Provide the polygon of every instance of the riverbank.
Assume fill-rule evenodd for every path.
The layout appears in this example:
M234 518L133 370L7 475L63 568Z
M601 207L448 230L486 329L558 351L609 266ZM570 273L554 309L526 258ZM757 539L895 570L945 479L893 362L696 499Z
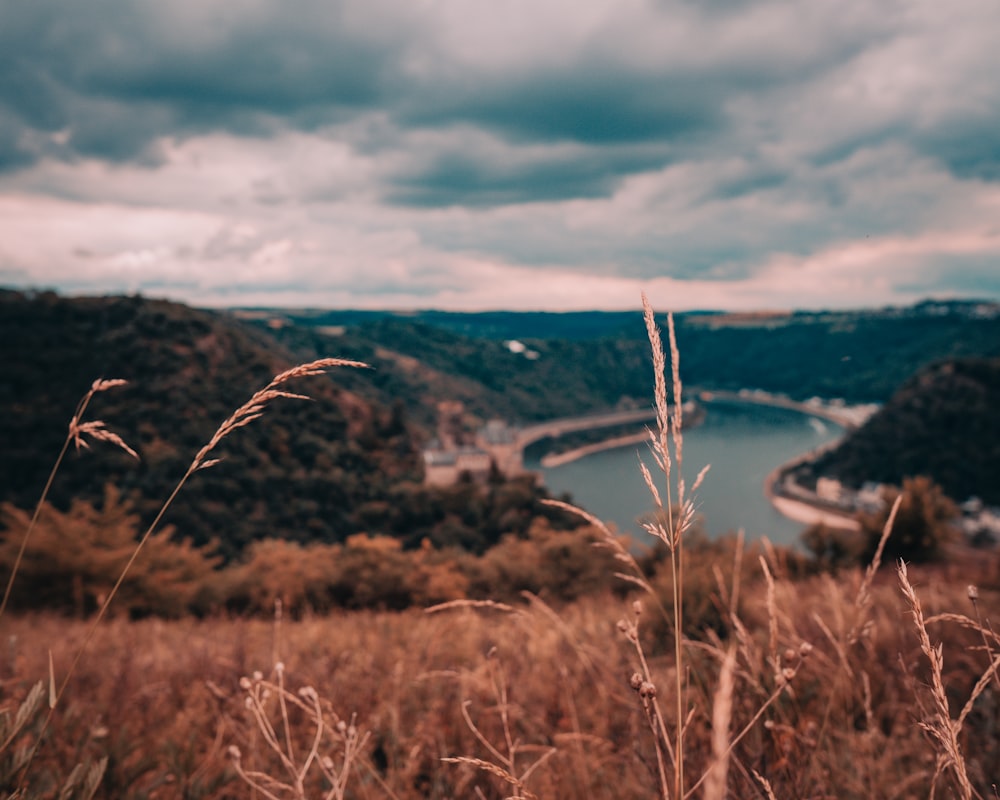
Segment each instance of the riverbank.
M845 531L860 531L860 525L853 515L822 499L814 492L794 482L794 471L799 467L814 460L840 443L842 437L781 464L769 473L764 483L764 495L775 509L788 519L807 525L819 524ZM818 400L802 403L763 392L702 392L699 399L704 403L747 403L785 409L812 417L825 419L849 430L859 427L874 413L877 407L873 405L852 407L828 404Z
M642 431L616 436L572 448L568 450L546 454L539 461L540 466L547 468L553 468L573 462L590 455L601 452L643 443L649 441L649 432L647 428ZM705 417L705 409L700 405L696 405L685 414L682 427L686 430L703 422Z
M772 412L761 402L739 402L739 398L719 397L707 403L697 403L705 418L685 436L684 460L691 471L711 464L711 474L698 491L698 505L708 536L717 536L743 528L750 537L767 536L772 542L796 546L805 526L818 523L848 531L857 530L851 516L826 507L807 487L781 485L787 470L818 454L818 447L835 446L844 430L838 425L808 423L815 416L804 403L794 409L783 403ZM577 502L602 519L613 521L623 530L637 530L636 516L649 511L651 504L644 482L639 478L637 458L643 459L652 470L653 463L647 447L648 432L619 430L600 442L579 442L564 453L549 453L540 464L539 455L533 458L551 492L570 492Z
M816 493L799 485L794 479L794 471L799 467L814 460L824 453L839 445L840 438L786 462L770 472L764 483L764 494L773 507L786 518L807 525L821 524L831 528L855 532L860 531L860 525L853 515L845 512L819 497Z
M792 471L801 465L816 458L828 449L839 445L839 439L824 446L799 455L777 467L768 474L763 487L764 496L775 510L789 520L806 525L822 524L839 530L860 531L859 523L851 516L825 502L814 493L793 482ZM759 395L750 397L729 393L702 393L700 398L704 403L743 404L775 407L814 417L821 417L847 428L857 425L859 420L852 409L832 409L792 402L785 399ZM645 430L637 433L616 436L563 451L545 454L539 461L540 466L547 469L559 467L597 453L649 442L649 431ZM704 420L707 408L699 403L696 411L685 424L685 428L698 424Z
M570 463L584 457L600 452L642 443L649 440L648 430L638 433L611 438L563 452L547 454L540 459L540 465L545 468L551 468Z
M794 500L788 497L776 495L771 495L769 499L772 505L777 511L790 520L809 526L816 525L823 525L829 528L854 532L860 532L860 524L854 519L835 512L829 511L802 500Z
M816 457L820 451L814 451L783 464L770 473L764 483L764 495L776 510L790 520L811 526L819 524L836 529L855 532L860 531L860 525L854 517L830 506L813 493L792 482L791 471L798 466Z

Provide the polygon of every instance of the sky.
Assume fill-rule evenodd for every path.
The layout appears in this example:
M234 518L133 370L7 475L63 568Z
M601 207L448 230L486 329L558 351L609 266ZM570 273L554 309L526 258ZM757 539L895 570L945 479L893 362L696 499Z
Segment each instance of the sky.
M0 15L0 287L53 288L64 294L138 293L209 306L575 310L637 308L644 290L658 310L870 307L957 296L1000 300L1000 4L993 0L761 0L169 0L2 0Z

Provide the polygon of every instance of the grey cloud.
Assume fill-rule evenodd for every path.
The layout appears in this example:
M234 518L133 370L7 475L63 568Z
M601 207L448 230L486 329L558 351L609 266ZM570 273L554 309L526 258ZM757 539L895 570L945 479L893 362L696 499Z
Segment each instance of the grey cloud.
M1000 108L994 119L979 119L971 121L952 120L934 130L919 136L916 141L922 151L940 161L959 178L984 180L993 182L1000 181Z
M95 0L84 5L51 0L28 4L4 4L0 9L0 108L8 108L19 139L27 132L69 130L65 159L77 153L119 162L147 156L147 146L157 137L215 131L261 136L282 125L307 129L344 117L344 110L374 104L380 97L384 68L394 53L386 44L338 32L336 7L293 3L253 22L224 18L226 7L216 3L215 31L189 31L174 19L162 19L142 5L120 0ZM21 152L21 160L53 155L48 152ZM184 17L184 3L174 5L178 21ZM298 6L310 12L301 18L294 12ZM165 17L175 12L160 8Z
M904 281L899 281L894 288L900 291L915 295L931 295L952 293L958 296L977 297L1000 297L1000 273L997 269L996 257L992 254L970 256L952 256L946 259L936 259L934 263L922 267Z
M169 116L162 108L146 103L126 104L119 101L98 99L80 103L80 107L74 110L74 119L67 145L74 153L113 162L132 161L151 165L160 163L161 157L155 143L159 134L168 123Z
M754 240L754 227L748 224L721 233L717 228L676 231L653 230L645 226L631 235L622 235L617 228L623 223L613 215L606 223L589 226L570 226L556 214L526 212L513 217L486 218L472 226L459 222L427 224L421 228L423 243L443 250L476 253L489 257L502 252L505 261L526 266L539 265L560 266L584 273L605 274L611 264L616 275L633 278L650 278L668 274L681 279L726 280L748 276L748 260L762 245Z
M625 148L603 153L592 148L583 152L557 153L524 157L514 153L508 156L490 155L463 149L459 133L447 151L401 171L392 177L387 200L402 205L438 207L451 205L490 206L609 196L625 175L665 165L670 158L664 149Z
M18 117L26 124L43 131L55 131L67 123L60 90L53 80L36 64L14 56L9 51L0 55L0 96L10 112Z
M927 156L941 164L959 179L1000 180L1000 96L993 108L984 108L975 116L957 113L930 124L924 124L901 115L883 121L867 122L859 110L857 129L817 148L807 159L810 164L817 167L825 167L847 160L863 149L878 147L892 141L906 144L915 155Z
M0 173L31 165L37 158L38 147L29 145L25 140L25 133L18 124L13 124L7 115L0 108Z
M838 29L812 47L756 49L712 62L691 54L656 65L629 62L627 30L616 30L569 53L558 68L533 63L498 71L454 63L436 39L435 20L429 13L410 24L389 5L366 26L343 22L355 9L346 2L295 0L278 8L242 4L181 2L152 9L126 0L93 0L84 6L64 0L39 0L30 4L6 4L0 12L0 49L14 67L0 84L0 103L15 111L23 129L71 130L65 158L77 152L113 161L151 157L147 146L158 135L184 136L210 130L265 137L281 126L308 130L350 122L370 113L382 115L398 130L423 127L445 129L469 123L513 142L573 141L603 147L625 143L654 142L706 147L733 123L724 110L733 94L801 80L859 44ZM587 178L593 167L583 166L575 178L558 162L539 166L564 188L551 196L565 196L577 185L583 197L611 190L617 176L633 171L611 152L603 174ZM464 172L453 158L451 165L426 164L427 188L414 187L413 176L403 176L389 196L425 204L452 201L446 192L435 202L440 175ZM497 184L474 193L481 201L493 194L497 203L526 196L536 189L527 174L519 192L509 169L494 167L463 178L470 186L495 177ZM705 35L732 13L700 18ZM658 25L670 19L671 8L644 11ZM408 67L415 54L430 66L418 76ZM27 151L16 162L55 154ZM630 24L643 24L642 14Z
M178 109L181 117L195 121L203 115L224 128L228 110L250 110L270 115L309 114L309 109L370 106L381 97L380 80L383 54L361 42L334 40L320 34L298 31L282 36L263 30L253 32L217 50L173 58L169 52L153 63L125 64L104 63L90 75L87 82L90 88L124 98L165 103Z
M213 172L198 166L199 151L217 154L242 136L240 158L223 159L226 207L200 197L189 205L238 223L251 216L270 237L315 241L316 249L295 253L288 263L319 262L357 229L392 231L414 241L391 251L400 264L472 253L488 261L644 278L663 275L724 281L748 277L777 253L804 257L868 235L904 238L927 229L942 230L964 215L984 215L980 182L1000 180L1000 98L992 84L997 56L987 48L961 48L970 23L959 20L940 33L930 0L903 15L904 0L844 0L663 2L543 4L537 29L514 15L495 33L488 14L516 14L526 0L474 12L460 1L426 5L387 0L185 0L156 4L131 0L18 0L0 4L0 181L23 194L104 202L111 194L71 165L85 157L112 164L159 165L164 171L118 170L116 180L150 188L150 204L179 209L190 181ZM204 246L187 242L190 260L238 261L260 243L226 233ZM387 278L366 267L373 292L434 292L448 282L414 272ZM953 54L930 67L914 57L947 40ZM373 266L386 257L361 237L350 245ZM310 156L284 151L320 137L337 145L304 149ZM211 143L169 144L207 134ZM115 195L132 205L136 192Z
M940 182L926 183L927 175L909 175L906 149L897 146L874 149L852 160L839 160L816 168L806 162L790 169L762 160L707 162L696 169L685 163L677 164L682 177L664 178L654 191L644 193L642 206L608 204L605 214L582 226L550 207L513 214L485 214L472 225L462 217L420 223L422 240L441 249L503 255L509 262L526 265L559 265L597 274L612 269L619 275L641 279L671 274L675 278L726 281L748 278L777 251L791 257L805 257L841 242L889 233L905 236L941 223ZM629 217L630 206L638 212Z
M566 140L594 144L684 139L721 123L717 92L695 80L685 81L670 77L630 74L611 65L593 65L584 63L562 73L534 75L516 81L486 81L464 90L448 87L403 112L404 119L411 124L442 125L469 122L503 133L515 140Z
M126 0L94 0L85 6L63 0L40 0L30 4L7 4L0 14L0 40L8 57L21 62L24 80L54 83L81 94L146 101L163 101L181 108L188 106L250 107L263 112L285 113L314 103L355 104L372 100L388 46L343 32L337 24L338 5L292 1L262 16L251 7L244 18L238 12L239 4L178 2L154 9Z
M746 174L737 177L720 180L711 190L710 196L717 199L732 200L737 199L762 192L777 189L787 184L790 176L786 172L778 170L764 168L754 170Z

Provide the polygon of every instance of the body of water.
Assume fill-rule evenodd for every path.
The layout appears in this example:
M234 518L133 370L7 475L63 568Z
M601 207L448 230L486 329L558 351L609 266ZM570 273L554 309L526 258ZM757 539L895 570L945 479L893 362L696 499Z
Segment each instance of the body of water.
M764 496L763 485L768 474L780 464L842 435L843 429L833 423L793 411L749 404L709 403L704 423L684 432L684 474L689 487L704 465L712 466L694 498L704 532L713 537L743 528L749 541L766 535L775 544L795 544L804 526L780 515ZM645 539L636 520L655 507L638 467L638 458L642 458L652 473L663 498L665 484L645 443L601 452L558 467L546 469L533 462L525 465L540 472L548 489L556 497L568 491L576 503L623 532L634 532L636 541Z

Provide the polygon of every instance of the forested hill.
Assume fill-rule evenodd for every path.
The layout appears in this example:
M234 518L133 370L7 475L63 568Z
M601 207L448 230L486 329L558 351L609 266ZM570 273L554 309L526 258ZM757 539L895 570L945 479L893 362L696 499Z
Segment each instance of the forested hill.
M280 401L267 411L266 418L236 432L222 447L223 464L194 476L166 519L198 543L219 538L225 555L237 555L248 542L270 536L331 542L362 532L396 536L412 547L423 539L482 551L505 533L521 533L540 510L541 491L526 481L495 482L485 489L424 490L419 447L433 434L436 404L442 400L464 401L470 427L497 415L514 422L585 413L621 404L650 405L654 378L641 314L524 315L362 314L355 312L209 312L137 297L63 299L52 293L0 292L0 334L3 338L0 402L0 499L28 509L34 505L62 442L75 405L96 378L125 378L130 384L98 395L87 416L104 420L140 453L138 464L104 445L92 453L71 453L53 487L52 501L64 509L72 497L98 502L108 481L120 488L148 521L201 447L228 415L281 369L318 357L338 356L372 363L372 370L341 369L292 387L313 396L316 402ZM676 319L682 374L687 388L759 388L803 399L815 395L857 402L885 400L910 375L934 359L973 355L1000 357L1000 314L995 304L955 302L881 311L793 314L683 314ZM559 332L564 338L528 337Z
M53 486L51 500L65 509L73 498L99 503L107 483L117 486L148 522L220 423L276 374L303 359L267 334L223 314L195 310L179 304L129 297L67 299L48 293L0 292L0 336L3 342L0 388L0 500L28 510L35 504L66 435L67 426L77 404L96 378L124 378L129 384L96 395L85 418L101 419L141 454L137 462L103 442L82 453L70 452ZM217 450L224 462L193 476L165 520L197 543L218 539L223 555L235 556L251 541L274 536L304 541L340 541L358 532L396 536L412 547L426 537L434 543L483 550L505 533L520 533L540 509L541 492L525 481L495 483L483 490L461 486L452 491L430 491L421 487L420 444L425 434L409 424L401 407L369 399L372 370L340 368L327 375L301 379L287 388L314 397L314 403L280 398L255 423L235 431ZM333 347L322 355L350 357Z
M840 446L816 463L815 473L837 477L855 487L868 480L901 486L903 476L928 475L958 502L974 495L991 504L1000 505L1000 396L1000 359L960 359L940 362L921 371L904 385L867 424L848 436Z
M381 385L403 398L428 395L428 383L442 387L480 413L498 413L513 419L536 419L605 408L624 400L647 404L652 386L648 345L641 313L520 314L507 311L486 314L327 312L259 311L246 313L257 318L257 324L286 325L274 332L288 346L308 352L339 346L361 349L349 351L380 359ZM714 389L758 388L799 399L840 397L852 403L885 402L906 379L934 360L969 356L1000 357L1000 306L992 303L953 301L879 310L766 314L684 313L676 317L682 376L687 386ZM512 353L506 343L515 338L528 349Z

